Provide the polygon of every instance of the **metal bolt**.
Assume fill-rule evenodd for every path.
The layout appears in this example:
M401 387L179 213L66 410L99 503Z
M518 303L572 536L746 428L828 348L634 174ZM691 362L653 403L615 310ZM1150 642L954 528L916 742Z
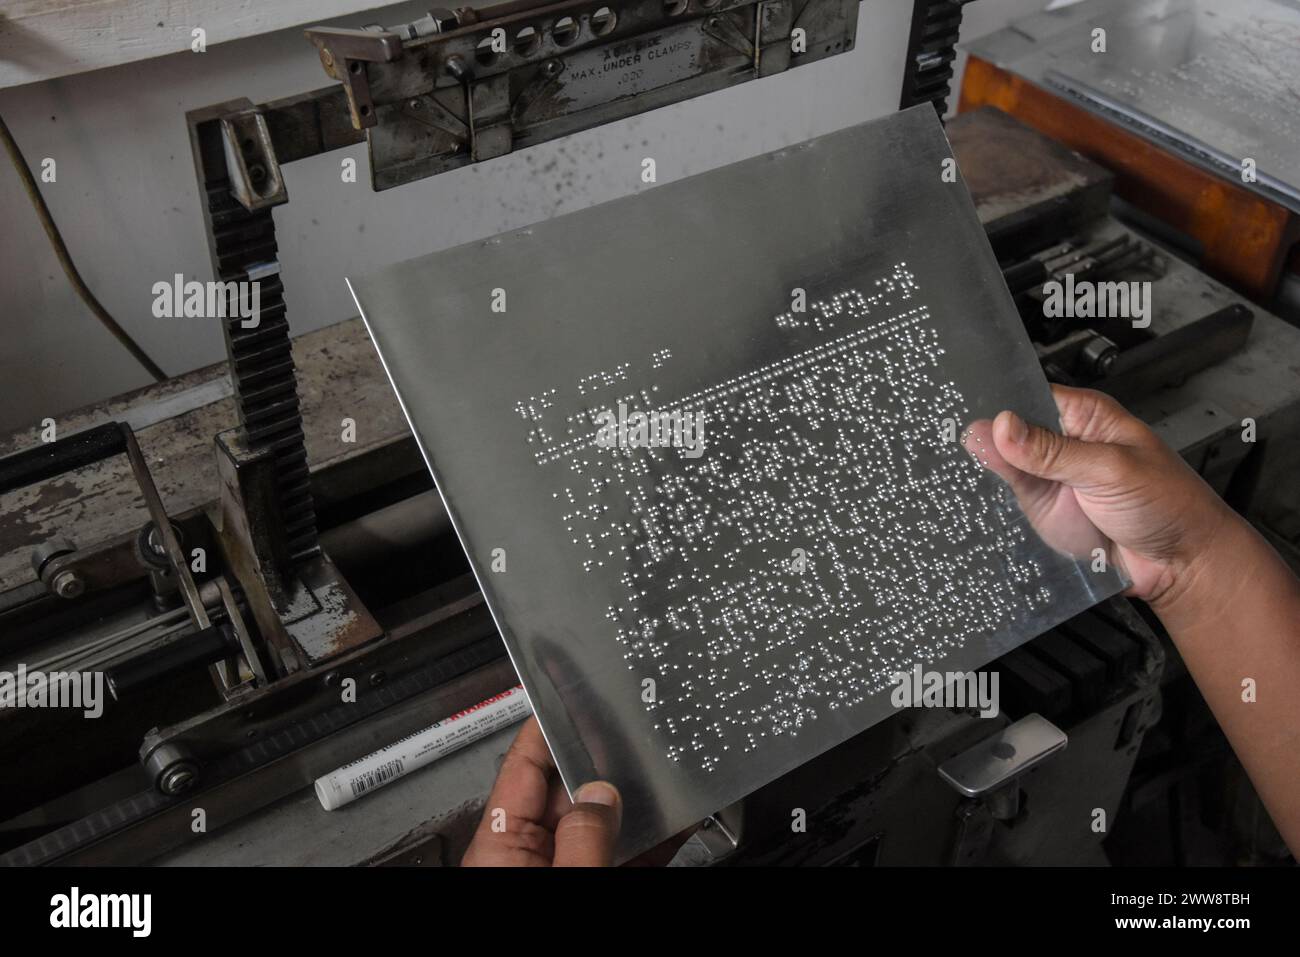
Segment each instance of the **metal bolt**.
M162 776L160 787L163 793L174 796L182 793L194 784L194 772L192 768L184 763L167 769Z
M444 65L444 68L447 74L458 80L463 79L466 74L466 65L462 56L457 54L448 57Z
M65 569L56 574L51 582L51 588L55 594L64 599L72 599L81 595L85 589L85 581L74 569Z
M382 684L383 684L386 679L386 674L382 671L376 671L369 676L369 682L372 687L377 687Z

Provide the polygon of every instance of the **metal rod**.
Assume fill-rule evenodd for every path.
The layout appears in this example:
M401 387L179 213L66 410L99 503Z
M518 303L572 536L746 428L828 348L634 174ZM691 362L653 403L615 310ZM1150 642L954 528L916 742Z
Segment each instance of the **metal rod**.
M196 627L200 630L208 629L211 623L181 547L133 432L129 426L121 425L128 458L145 500L147 508L163 542L166 553L178 576L184 598Z

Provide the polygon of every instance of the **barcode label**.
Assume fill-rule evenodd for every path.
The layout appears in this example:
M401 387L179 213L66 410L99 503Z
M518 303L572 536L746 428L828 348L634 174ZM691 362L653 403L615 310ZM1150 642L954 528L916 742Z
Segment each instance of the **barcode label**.
M381 765L354 778L350 782L354 799L359 796L374 788L403 773L404 768L403 763L400 759L395 759Z

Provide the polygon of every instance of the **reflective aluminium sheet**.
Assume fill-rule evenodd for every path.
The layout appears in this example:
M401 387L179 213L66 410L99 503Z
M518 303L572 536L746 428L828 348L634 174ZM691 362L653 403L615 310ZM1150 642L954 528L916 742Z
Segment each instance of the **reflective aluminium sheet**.
M892 713L893 675L917 667L946 672L975 669L1123 587L1114 570L1092 571L1092 550L1105 544L1086 520L1037 533L1003 480L977 460L991 418L1008 406L1042 424L1057 424L1056 409L962 181L942 176L950 149L932 106L924 106L543 223L396 265L350 283L568 787L598 778L614 781L626 799L621 857L649 848Z
M1200 165L1300 213L1300 3L1295 0L1092 0L1083 4L1029 16L970 45L972 53L1059 92ZM1105 30L1105 53L1093 52L1095 29ZM1243 183L1243 160L1252 159L1254 178Z

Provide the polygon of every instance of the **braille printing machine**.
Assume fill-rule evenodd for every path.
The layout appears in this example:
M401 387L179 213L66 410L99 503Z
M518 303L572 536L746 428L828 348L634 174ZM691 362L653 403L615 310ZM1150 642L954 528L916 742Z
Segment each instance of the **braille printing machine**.
M314 778L514 684L515 676L393 394L359 319L290 339L286 308L295 281L277 266L274 207L288 201L282 165L365 139L376 191L851 50L859 15L856 0L612 0L512 1L480 10L439 11L397 28L307 30L332 85L272 103L227 102L187 115L216 278L261 280L262 320L256 330L225 322L228 361L60 417L58 441L35 445L33 429L0 440L0 668L105 671L114 695L95 722L69 710L0 709L0 766L11 769L0 792L0 859L7 863L456 863L513 731L501 731L340 811L324 812L309 788ZM1284 853L1169 645L1134 604L1114 599L1000 659L1002 714L990 722L967 710L905 710L702 823L678 863L936 864L1266 860ZM1050 379L1102 387L1122 397L1293 559L1300 530L1293 437L1300 431L1300 332L1110 213L1113 174L1002 113L982 108L949 121L950 143ZM1154 283L1151 325L1122 333L1082 320L1045 321L1038 291L1064 273ZM962 3L915 0L900 106L929 101L945 113ZM996 776L953 773L988 766L986 741L995 730L1037 712L1067 733L1069 746L1049 756L1027 754ZM646 66L632 93L585 67L639 54ZM337 424L364 409L364 441L340 445ZM807 831L791 838L791 807L807 811ZM1256 419L1259 441L1240 441L1244 417ZM510 39L504 54L488 42L498 26ZM791 52L793 30L806 30L806 52ZM207 830L193 829L194 809L204 809Z

